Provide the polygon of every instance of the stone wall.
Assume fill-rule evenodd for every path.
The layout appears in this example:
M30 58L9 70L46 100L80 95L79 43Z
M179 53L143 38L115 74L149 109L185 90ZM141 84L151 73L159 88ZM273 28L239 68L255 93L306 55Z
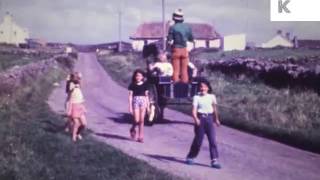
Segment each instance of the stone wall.
M248 77L258 78L262 80L266 83L273 86L278 87L295 87L310 88L314 89L318 92L320 92L320 67L319 63L320 59L314 60L307 59L305 65L302 61L296 62L291 62L290 60L282 61L263 60L248 58L234 58L236 59L225 61L226 60L212 61L208 61L211 62L207 64L207 68L212 71L220 71L226 74L231 75L239 76L244 75Z
M30 82L47 73L51 70L55 68L61 68L72 69L75 60L72 56L64 55L60 54L48 59L33 63L24 66L12 68L2 73L0 73L0 98L4 95L9 95L15 92L15 89L17 89L22 86Z

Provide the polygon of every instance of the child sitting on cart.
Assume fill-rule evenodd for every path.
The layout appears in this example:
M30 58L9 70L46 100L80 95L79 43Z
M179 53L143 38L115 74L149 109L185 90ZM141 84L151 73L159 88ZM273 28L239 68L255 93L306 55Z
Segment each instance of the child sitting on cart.
M167 54L164 52L160 52L157 58L157 62L153 63L149 65L149 69L152 75L156 76L167 77L171 77L173 74L173 69L172 65L167 59Z

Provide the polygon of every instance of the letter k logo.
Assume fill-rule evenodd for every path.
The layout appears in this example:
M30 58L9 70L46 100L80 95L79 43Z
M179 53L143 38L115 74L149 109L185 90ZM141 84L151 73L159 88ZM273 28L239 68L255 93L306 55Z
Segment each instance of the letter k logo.
M278 0L278 11L279 13L283 13L283 11L286 13L291 13L291 12L288 8L287 6L290 2L290 0L285 0L285 2L282 1L284 0Z

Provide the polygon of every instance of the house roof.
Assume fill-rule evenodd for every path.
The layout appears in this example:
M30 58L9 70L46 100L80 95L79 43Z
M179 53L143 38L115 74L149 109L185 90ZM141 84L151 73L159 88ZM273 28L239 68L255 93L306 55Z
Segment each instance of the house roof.
M140 25L139 26L136 31L131 37L130 35L130 39L157 39L162 38L162 23L160 22L153 22L149 23L144 23ZM217 39L221 38L221 36L214 28L214 27L208 24L202 23L186 23L191 26L193 34L195 39ZM170 26L169 22L167 23L166 24L166 34L168 34L168 30Z

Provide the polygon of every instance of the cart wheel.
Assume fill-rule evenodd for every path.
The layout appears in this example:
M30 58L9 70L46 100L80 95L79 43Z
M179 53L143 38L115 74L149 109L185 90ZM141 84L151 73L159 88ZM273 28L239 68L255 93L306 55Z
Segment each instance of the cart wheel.
M147 113L145 117L145 124L149 126L151 126L156 122L157 122L159 117L160 111L160 109L158 103L158 96L157 91L155 85L151 85L149 88L149 111L147 111Z
M160 111L159 107L155 104L150 104L149 111L148 111L146 116L145 123L147 126L151 126L156 122L158 121L160 113Z

